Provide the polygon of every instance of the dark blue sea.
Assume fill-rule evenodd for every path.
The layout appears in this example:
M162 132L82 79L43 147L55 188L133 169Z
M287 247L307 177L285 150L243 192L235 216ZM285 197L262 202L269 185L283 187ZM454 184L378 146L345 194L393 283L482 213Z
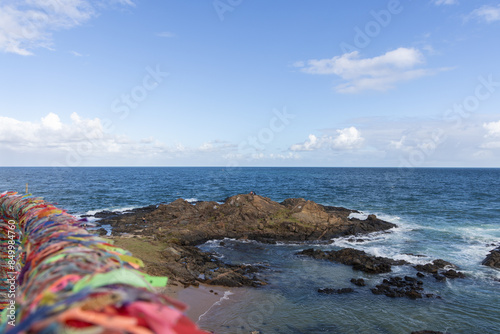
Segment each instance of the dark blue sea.
M223 247L214 241L201 245L202 249L215 252L224 260L233 263L261 264L268 268L260 274L270 284L258 289L228 290L218 303L199 319L199 326L220 333L328 333L407 333L423 329L453 333L500 333L500 271L480 265L488 252L500 244L500 169L440 169L353 168L101 168L0 168L0 192L8 190L24 193L26 182L32 195L41 196L76 215L105 210L122 210L184 198L190 201L205 200L223 201L228 196L252 191L277 201L293 197L301 197L324 204L359 210L361 215L374 214L399 226L389 233L374 233L361 242L344 238L331 240L330 244L313 246L324 250L352 247L374 255L406 260L414 264L422 264L440 258L458 265L468 278L438 282L432 277L423 278L426 291L443 297L414 300L373 295L369 289L391 275L415 275L417 271L410 266L394 267L392 274L372 275L355 271L344 265L299 257L293 254L311 245L273 245L227 240ZM323 295L316 293L319 287L355 287L356 293L343 295ZM365 278L368 287L357 288L348 281L352 278Z

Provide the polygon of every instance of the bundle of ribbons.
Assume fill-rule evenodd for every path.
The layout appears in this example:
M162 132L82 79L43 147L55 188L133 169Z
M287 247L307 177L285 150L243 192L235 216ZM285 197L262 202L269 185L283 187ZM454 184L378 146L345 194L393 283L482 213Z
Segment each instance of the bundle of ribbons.
M0 232L2 236L0 246L2 258L0 262L0 304L1 316L0 333L83 333L87 334L102 333L170 334L183 333L206 334L184 315L185 305L154 291L154 286L166 286L167 277L152 277L138 270L143 266L142 260L132 257L128 251L113 245L112 241L90 233L84 228L85 220L79 219L37 197L18 195L12 192L0 193Z

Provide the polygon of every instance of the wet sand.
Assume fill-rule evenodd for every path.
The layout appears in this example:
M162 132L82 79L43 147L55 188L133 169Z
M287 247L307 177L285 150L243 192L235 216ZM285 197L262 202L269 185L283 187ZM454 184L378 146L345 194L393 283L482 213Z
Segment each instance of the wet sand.
M167 287L161 289L159 292L180 301L189 307L185 313L192 321L197 322L203 314L206 314L212 307L216 307L219 302L223 299L227 291L232 291L239 288L231 288L220 286L215 286L200 284L199 287L190 286L186 288L182 285L174 285L168 284Z

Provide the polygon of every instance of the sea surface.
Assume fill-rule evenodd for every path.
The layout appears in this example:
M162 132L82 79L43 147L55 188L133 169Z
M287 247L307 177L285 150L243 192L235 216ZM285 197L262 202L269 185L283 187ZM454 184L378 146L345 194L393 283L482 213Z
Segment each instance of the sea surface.
M500 271L480 265L490 250L500 245L500 169L440 169L354 168L154 168L38 168L0 167L0 192L10 190L25 193L25 184L29 183L29 192L54 203L76 215L106 210L124 210L183 198L192 202L204 200L222 201L229 196L252 191L276 201L294 197L301 197L324 204L359 210L363 215L374 214L399 226L388 233L374 233L364 238L364 243L347 238L335 239L326 245L282 244L274 245L227 240L222 247L218 241L207 242L200 248L217 253L220 258L231 263L260 264L266 268L259 275L269 284L259 289L228 289L220 301L198 320L198 324L203 328L219 333L324 333L381 333L394 334L426 329L448 333L500 333ZM410 266L393 267L393 274L371 275L356 271L347 266L296 256L295 252L311 247L327 250L350 247L366 251L370 254L406 260L414 264L422 264L440 258L458 265L468 278L438 282L432 277L424 278L425 291L443 297L415 300L373 295L369 289L391 275L415 275L417 271ZM357 292L343 295L321 295L316 290L325 287L337 288L352 287ZM351 278L365 278L368 287L357 288L349 282Z

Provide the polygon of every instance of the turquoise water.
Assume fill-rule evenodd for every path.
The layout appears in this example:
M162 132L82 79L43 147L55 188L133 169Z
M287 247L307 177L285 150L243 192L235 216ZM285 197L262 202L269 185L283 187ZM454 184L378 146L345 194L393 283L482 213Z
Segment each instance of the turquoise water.
M105 209L115 210L173 201L178 198L223 201L226 197L251 191L278 201L291 197L303 197L323 204L341 206L359 210L364 214L375 214L399 226L390 233L373 234L364 242L351 242L347 239L335 239L328 245L316 246L325 250L351 246L375 255L407 260L412 263L424 263L440 258L458 265L468 278L439 283L431 277L424 280L426 291L440 295L442 299L407 300L373 295L368 288L379 283L385 275L368 275L339 264L298 257L293 253L311 246L299 245L267 245L229 241L222 248L218 242L208 242L201 248L213 251L230 263L264 264L268 267L260 275L270 283L262 288L239 292L228 290L226 297L199 320L200 326L221 333L249 333L252 329L266 333L409 333L414 330L430 329L451 333L500 333L500 271L479 265L490 250L500 243L500 169L418 169L404 170L385 168L67 168L0 168L0 191L9 190L24 192L25 183L29 183L30 192L57 204L75 214L82 214ZM357 293L346 295L320 295L315 291L320 287L353 287ZM363 289L351 286L350 278L364 277L368 286ZM413 275L417 272L409 266L394 268L396 275ZM424 255L420 257L407 254Z

